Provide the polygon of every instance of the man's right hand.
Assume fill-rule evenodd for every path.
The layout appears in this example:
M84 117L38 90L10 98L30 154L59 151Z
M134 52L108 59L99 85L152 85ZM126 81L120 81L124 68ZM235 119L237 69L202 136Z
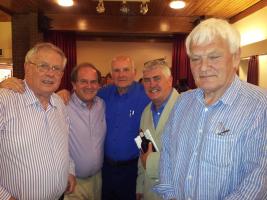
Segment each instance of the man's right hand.
M25 87L24 83L22 79L14 78L16 77L12 77L10 78L3 80L5 81L0 82L0 88L4 88L9 89L15 92L24 93L25 89Z
M9 200L17 200L13 197L10 197Z
M143 198L143 193L136 193L136 200L142 200Z
M61 90L56 93L61 97L61 98L63 101L66 106L70 100L70 92L68 90L64 89Z

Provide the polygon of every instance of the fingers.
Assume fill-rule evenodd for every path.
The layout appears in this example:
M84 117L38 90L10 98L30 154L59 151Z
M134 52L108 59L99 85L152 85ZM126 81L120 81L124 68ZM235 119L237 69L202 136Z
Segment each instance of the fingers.
M0 87L0 88L4 88L12 90L15 92L24 93L25 89L25 86L23 80L13 77L6 79L5 80L1 82Z
M67 194L74 192L74 191L76 184L76 180L75 176L71 175L69 175L68 179L68 183L67 188L65 192Z
M68 90L64 89L57 92L57 93L61 98L63 101L65 105L67 105L70 99L70 92Z

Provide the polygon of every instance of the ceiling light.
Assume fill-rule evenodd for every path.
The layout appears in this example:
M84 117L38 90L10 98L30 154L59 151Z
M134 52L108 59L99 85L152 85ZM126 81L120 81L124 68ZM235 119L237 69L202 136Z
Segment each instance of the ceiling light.
M73 6L74 3L73 0L59 0L57 1L60 6L68 7Z
M181 9L185 7L185 1L181 0L174 0L170 2L169 5L171 8L176 9Z
M123 14L128 14L130 10L127 4L126 0L123 0L120 10Z
M99 0L99 2L96 8L96 11L99 13L104 13L105 11L104 3L103 0Z
M140 13L144 15L148 12L148 6L146 2L144 0L140 5Z

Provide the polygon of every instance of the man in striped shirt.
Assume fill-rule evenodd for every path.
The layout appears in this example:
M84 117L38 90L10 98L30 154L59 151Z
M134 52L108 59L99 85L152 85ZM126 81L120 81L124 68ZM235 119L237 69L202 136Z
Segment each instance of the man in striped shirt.
M68 148L68 139L69 127L64 105L62 101L54 92L59 86L63 73L66 62L65 54L57 47L49 43L42 43L36 45L26 54L24 67L25 69L25 91L23 94L4 89L0 89L0 200L12 200L16 199L25 200L52 200L59 199L64 192L73 192L75 184L74 166L69 157Z
M258 87L241 81L236 75L240 59L240 35L227 21L213 18L202 22L191 32L186 41L187 52L190 58L191 70L198 89L182 93L175 105L164 130L162 141L162 149L160 161L160 184L154 188L164 199L225 200L242 200L267 199L267 119L267 97L265 92Z

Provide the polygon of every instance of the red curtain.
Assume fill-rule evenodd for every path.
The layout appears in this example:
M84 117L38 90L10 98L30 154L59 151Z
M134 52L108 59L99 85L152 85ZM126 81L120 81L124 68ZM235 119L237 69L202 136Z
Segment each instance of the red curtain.
M61 83L59 89L67 89L70 91L72 88L70 76L72 68L77 65L76 64L77 62L76 57L77 59L76 50L76 36L75 32L52 31L51 31L49 31L44 34L44 39L46 42L50 42L62 49L65 54L67 58L67 63L65 68L64 75L62 78Z
M247 82L255 85L258 85L258 76L259 72L258 67L258 57L257 55L255 56L251 56L249 60L248 67Z
M178 81L181 79L186 79L187 81L188 86L192 89L196 87L194 81L190 68L190 61L186 53L186 49L185 44L186 35L176 35L173 44L172 66L173 86L177 85Z

